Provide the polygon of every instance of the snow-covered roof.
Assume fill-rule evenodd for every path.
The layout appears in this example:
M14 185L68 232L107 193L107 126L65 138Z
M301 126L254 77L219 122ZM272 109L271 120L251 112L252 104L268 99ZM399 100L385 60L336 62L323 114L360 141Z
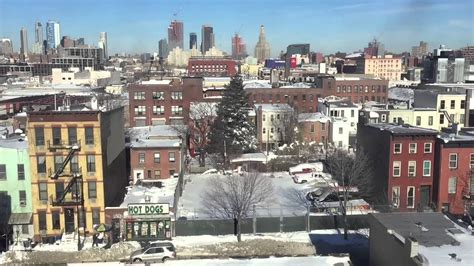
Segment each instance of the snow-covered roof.
M318 122L325 123L331 120L330 117L327 116L319 112L315 112L317 113L300 113L298 116L298 122Z
M243 81L243 85L244 89L251 88L273 88L268 80L249 80L247 81Z
M402 101L409 101L409 100L413 102L414 98L414 90L410 88L395 87L388 89L388 98L393 100Z
M357 53L354 53L346 56L345 58L355 58L362 57L363 55L363 53L361 52Z
M178 178L170 178L168 179L159 179L162 183L162 188L154 187L146 187L139 185L133 186L128 188L128 191L120 207L127 207L128 204L139 203L145 203L145 197L150 197L150 203L168 203L173 207L174 199L174 195L176 187L178 183Z
M438 131L432 129L417 127L405 124L406 125L401 125L390 123L370 123L366 126L377 128L381 130L382 131L387 131L393 134L398 134L402 135L409 134L407 135L416 134L438 135Z
M285 103L286 104L281 104L281 103L279 104L256 104L254 105L256 109L262 108L262 111L269 112L271 111L276 112L280 111L281 112L287 111L288 112L293 111L293 108L289 105Z
M307 83L299 82L297 83L292 84L290 85L282 86L279 88L310 88L312 87L311 84Z
M132 141L131 144L131 148L167 148L180 147L181 143L180 139L173 140L155 139L140 139L137 141Z
M129 131L131 142L130 144L132 148L141 148L164 147L180 147L182 142L180 137L181 133L179 132L185 130L185 126L156 125L158 126L133 127Z
M9 138L5 139L4 139L0 137L0 147L4 148L13 149L20 149L24 150L28 149L28 142L29 141L25 140L25 137L15 136L10 136Z
M267 161L267 157L265 154L261 153L246 153L248 154L243 154L236 158L231 160L231 163L245 162L249 162L249 161L266 163Z
M148 81L141 81L141 84L144 85L167 85L171 84L172 80L150 80Z

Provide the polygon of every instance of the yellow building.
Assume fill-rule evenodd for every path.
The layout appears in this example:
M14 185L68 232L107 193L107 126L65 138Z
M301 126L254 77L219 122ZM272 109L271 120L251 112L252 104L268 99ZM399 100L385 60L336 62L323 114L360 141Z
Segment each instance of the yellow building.
M382 113L381 118L381 122L398 123L401 118L405 124L414 126L436 130L441 130L438 117L439 117L439 113L436 109L424 108L418 109L391 109L387 110L388 114L387 120L385 121Z
M388 80L400 80L402 71L402 58L395 58L391 55L385 55L384 57L378 56L380 57L375 57L375 56L367 58L362 58L363 62L364 68L364 74L371 74L376 76L376 77Z
M105 112L97 111L45 111L28 113L28 134L31 171L34 235L36 241L50 242L64 233L72 233L77 230L79 221L79 227L93 233L93 224L105 223L105 207L118 206L121 202L124 189L128 182L126 175L123 124L123 107ZM51 178L66 158L74 145L78 146L71 159L64 169L62 175L56 180ZM63 193L67 189L73 174L82 174L82 185L80 181L78 186L73 185L70 192L65 194L64 201L59 202ZM80 202L80 193L75 192L83 190L84 209L78 213L74 202Z

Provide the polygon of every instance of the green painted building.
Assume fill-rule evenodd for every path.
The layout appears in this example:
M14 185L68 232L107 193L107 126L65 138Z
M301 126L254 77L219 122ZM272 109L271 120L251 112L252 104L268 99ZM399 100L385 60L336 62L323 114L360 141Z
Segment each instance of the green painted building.
M28 143L25 138L17 135L11 136L6 138L4 134L0 139L0 229L2 235L8 232L10 239L10 243L22 241L33 236L32 218L32 208L30 168L28 149Z

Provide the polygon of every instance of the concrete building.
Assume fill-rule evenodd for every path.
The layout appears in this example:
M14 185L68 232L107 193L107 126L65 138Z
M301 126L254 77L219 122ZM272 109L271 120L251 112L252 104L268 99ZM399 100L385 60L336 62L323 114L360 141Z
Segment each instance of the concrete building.
M364 54L369 56L370 57L382 57L386 54L385 53L384 45L378 41L374 37L373 41L372 41L368 43L368 47L364 48Z
M168 57L169 53L168 44L166 39L162 39L159 41L158 48L158 52L159 56L166 59Z
M334 118L346 118L349 125L349 134L356 135L357 131L357 126L359 115L358 113L359 107L355 105L349 101L331 101L320 99L318 99L319 102L318 107L318 111L329 117Z
M125 154L123 124L123 108L106 111L44 111L28 113L28 121L29 157L31 168L31 180L32 190L34 235L36 241L47 242L51 243L64 234L68 235L77 231L78 227L83 231L93 232L93 226L105 222L105 207L119 206L123 198L124 189L128 183L125 166ZM65 157L70 158L62 174L57 179L51 178L64 162ZM80 208L76 206L82 199L84 205ZM74 185L73 181L78 179L80 186ZM79 149L74 151L71 145L77 145Z
M357 66L357 73L361 73L366 74L373 75L378 78L389 80L400 80L402 71L402 59L393 57L393 55L387 55L383 56L368 56L360 57L356 58Z
M36 22L35 25L35 43L39 43L39 44L43 45L44 37L43 32L43 28L41 23L40 22Z
M137 180L162 179L178 177L184 169L185 143L185 141L180 132L174 127L166 125L157 125L159 126L138 127L130 128L133 133L130 137L131 138L130 151L130 162L133 180L135 184ZM185 126L182 131L185 132Z
M255 52L254 54L260 63L265 61L265 59L270 58L270 52L271 52L269 43L266 40L265 32L264 27L262 24L260 27L258 41L255 47Z
M284 144L288 144L292 141L290 138L294 131L294 127L297 126L297 117L294 117L294 109L287 104L277 103L275 104L255 104L256 124L257 140L262 150L270 151Z
M108 45L107 36L107 32L100 32L98 46L99 49L100 47L103 51L104 60L108 61Z
M93 59L94 67L96 69L102 69L105 61L104 58L104 51L102 48L88 47L72 47L68 48L63 48L64 53L63 58Z
M51 20L47 22L46 27L46 34L47 48L49 49L53 49L57 48L60 44L61 37L60 28L60 24L57 22Z
M350 141L350 123L348 119L344 117L331 117L331 122L329 125L329 142L334 146L332 147L336 147L340 149L348 150L351 144Z
M168 44L169 50L171 50L177 47L184 49L184 29L183 22L175 20L174 21L173 20L168 28Z
M371 162L377 162L372 164L372 170L373 176L371 182L373 186L373 202L386 208L404 212L407 211L420 211L426 208L428 209L432 207L433 184L433 177L435 158L435 142L438 131L411 126L404 124L382 124L368 123L368 118L364 116L363 120L358 124L357 139L357 148L363 150L367 155Z
M438 110L438 115L434 119L438 119L438 123L440 128L449 126L456 122L459 126L464 127L466 119L466 98L466 94L458 91L448 91L433 89L421 89L419 90L415 90L414 95L414 108L430 108Z
M1 211L0 222L1 226L0 233L9 235L10 241L21 244L25 239L33 237L32 211L33 212L31 187L30 164L28 150L28 141L19 134L15 134L4 130L7 128L0 128L2 134L0 140L0 199Z
M25 28L21 28L20 33L20 42L21 40L20 54L26 57L29 51L28 49L28 45L27 30Z
M96 71L91 68L87 68L80 72L78 68L65 71L59 68L52 68L52 79L51 84L68 84L79 85L102 86L107 84L111 77L111 71Z
M446 48L443 44L439 48L435 49L431 55L424 58L423 65L424 70L423 73L423 80L427 82L436 83L453 83L464 82L467 78L468 73L469 69L469 62L467 62L465 58L459 56L454 50Z
M417 58L422 58L422 57L427 55L428 53L428 43L421 40L418 46L414 46L412 47L412 51L411 56Z
M201 53L204 55L210 49L215 46L215 37L213 31L213 27L209 25L203 25L201 31L201 41L202 39L201 46Z
M189 76L216 77L230 77L234 76L237 72L236 62L232 58L223 57L205 56L203 57L191 57L188 62L188 66L187 68Z
M0 54L5 55L9 55L13 53L13 47L11 39L6 38L2 38L1 40L0 38Z
M181 67L188 66L189 62L190 57L198 57L202 56L201 52L200 51L196 49L192 49L189 51L185 51L178 47L175 48L169 52L167 59L167 63L172 66Z

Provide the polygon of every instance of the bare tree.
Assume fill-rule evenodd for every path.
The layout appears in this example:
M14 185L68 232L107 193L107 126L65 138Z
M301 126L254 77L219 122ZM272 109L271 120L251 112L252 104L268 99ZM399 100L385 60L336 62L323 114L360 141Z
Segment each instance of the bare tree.
M294 206L303 207L306 209L310 207L311 207L311 202L306 198L306 194L311 191L298 189L294 187L284 189L281 194L281 195L285 200L287 202L286 206L291 207L289 206Z
M279 114L273 118L272 125L277 131L280 145L285 144L289 144L299 139L298 120L298 115L296 111L286 112Z
M248 173L243 175L233 175L219 176L212 178L208 181L208 189L202 196L202 200L207 209L208 214L212 217L227 219L234 219L237 223L237 241L241 242L241 225L242 219L248 217L249 210L255 205L263 202L267 200L272 196L273 188L271 180L257 173Z
M372 163L369 158L362 150L358 150L355 154L349 154L347 151L338 149L329 155L327 162L328 171L332 176L343 187L339 187L337 191L342 192L342 200L339 196L339 200L344 227L344 239L347 239L348 230L347 215L347 206L349 197L351 192L351 188L357 187L362 196L370 196L372 193L373 182L372 181Z

